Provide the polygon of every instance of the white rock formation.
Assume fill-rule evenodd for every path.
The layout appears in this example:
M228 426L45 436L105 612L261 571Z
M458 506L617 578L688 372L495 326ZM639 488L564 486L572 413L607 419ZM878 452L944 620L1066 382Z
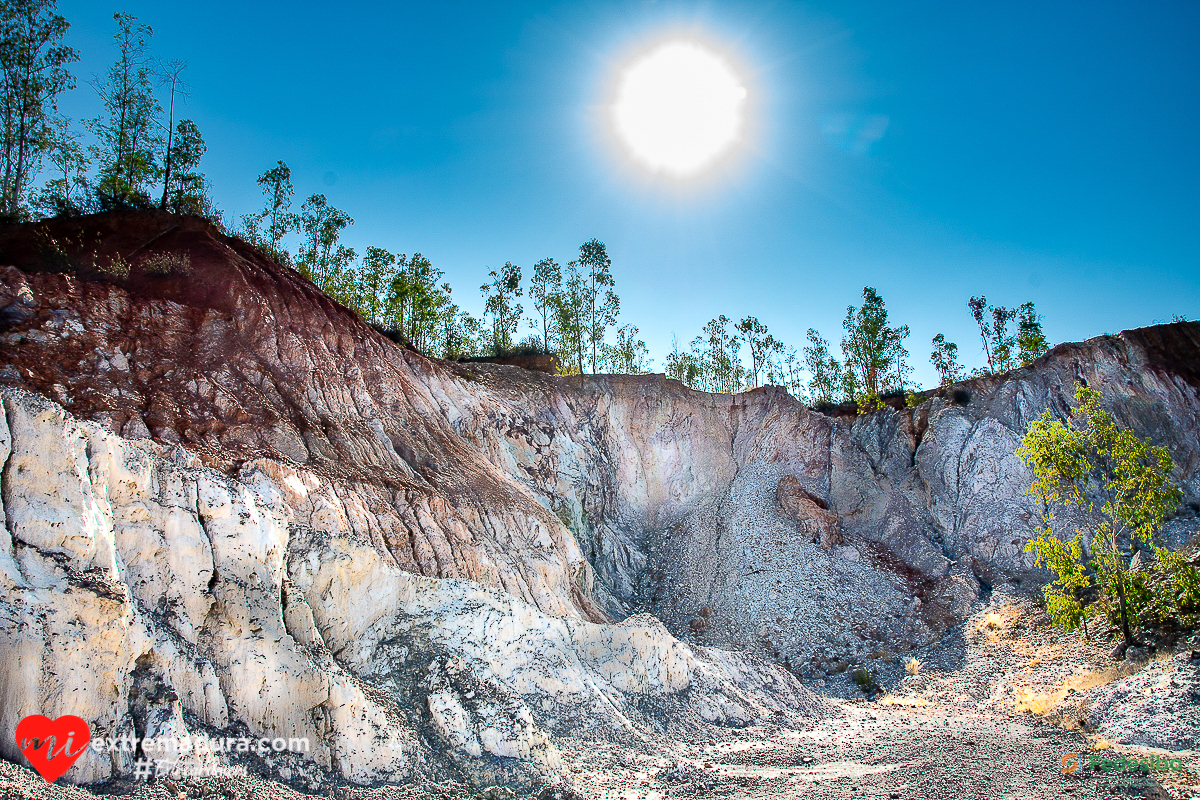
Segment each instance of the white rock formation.
M272 462L255 462L234 479L207 468L181 448L123 439L27 391L3 390L0 456L6 536L0 546L0 728L10 731L27 714L79 714L97 737L172 736L237 730L256 737L308 738L311 759L355 782L400 781L414 772L454 768L479 783L561 781L558 737L640 737L647 724L637 706L650 697L675 719L739 727L764 716L816 711L818 703L784 670L728 653L700 649L676 640L655 618L633 617L613 626L548 615L505 592L467 581L421 577L401 569L340 513L328 512L330 487L310 474ZM134 753L88 751L68 776L78 782L98 781L129 771ZM0 744L4 757L19 760L11 735Z

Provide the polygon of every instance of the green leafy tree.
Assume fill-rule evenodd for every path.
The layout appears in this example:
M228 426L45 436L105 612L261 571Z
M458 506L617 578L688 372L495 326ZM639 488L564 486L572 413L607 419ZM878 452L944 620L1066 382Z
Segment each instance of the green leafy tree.
M499 270L489 271L490 282L482 285L480 290L485 299L485 313L492 317L492 338L491 345L494 355L501 355L512 348L523 310L523 306L515 302L515 298L522 296L521 281L522 277L521 268L508 262Z
M32 200L34 209L45 215L74 215L81 212L85 204L88 185L88 174L91 164L85 150L71 130L69 121L60 117L50 131L46 156L54 169L54 177L50 178Z
M792 396L804 402L808 401L808 396L805 390L805 382L803 377L804 365L803 357L794 346L787 346L783 352L779 366L779 381Z
M486 348L482 345L485 335L482 322L468 313L461 311L457 305L449 304L439 319L440 334L439 341L443 358L454 360L480 355Z
M677 341L673 335L672 342L672 350L666 357L665 372L668 377L677 380L691 388L700 388L700 382L702 378L702 368L693 353L680 351Z
M563 375L582 374L585 360L585 353L589 337L588 317L589 309L589 279L580 272L578 261L569 261L566 266L562 289L554 298L554 327L558 353L563 365Z
M323 194L314 194L304 202L299 219L299 227L304 238L297 259L297 267L302 274L331 296L344 296L348 293L346 285L348 269L356 255L354 250L339 243L341 232L355 221L347 214L331 205Z
M611 373L631 375L648 373L652 361L649 357L649 351L644 341L638 338L639 329L632 325L626 325L617 329L617 342L613 345L604 344L602 350L604 367Z
M168 151L168 161L172 166L164 186L164 203L161 207L179 213L212 218L215 213L204 174L198 171L199 164L207 149L204 139L195 123L189 119L179 120L173 133Z
M416 253L409 259L399 256L396 263L401 267L393 281L393 297L392 306L396 311L401 330L411 343L423 352L435 352L437 348L438 325L451 303L451 286L447 283L438 284L444 275L443 271L437 269L421 253Z
M1200 579L1195 568L1158 544L1156 535L1162 523L1176 511L1182 492L1170 482L1174 464L1166 448L1154 446L1117 424L1113 416L1101 407L1101 394L1081 383L1074 394L1077 405L1064 424L1046 411L1041 418L1033 421L1016 454L1034 470L1035 478L1029 490L1044 510L1037 538L1027 544L1026 551L1036 553L1036 564L1053 570L1057 579L1044 590L1050 615L1068 631L1086 622L1082 596L1089 589L1099 590L1102 607L1111 621L1119 626L1125 645L1136 643L1135 629L1155 607L1181 610L1181 605L1200 602ZM1168 588L1156 590L1142 573L1131 570L1130 559L1137 544L1152 547L1162 565L1172 572L1173 581ZM1070 510L1076 535L1067 541L1058 535L1057 512Z
M66 66L80 58L75 50L61 43L69 26L64 17L55 13L55 0L1 0L0 5L0 144L3 148L3 166L0 175L0 214L10 219L20 218L27 213L24 204L30 180L41 169L44 155L63 142L62 133L65 127L58 124L57 95L74 87L75 83ZM65 195L69 197L71 181L67 178Z
M1033 302L1028 302L1021 305L1018 310L1018 327L1016 339L1019 351L1018 358L1023 366L1027 366L1049 350L1049 343L1044 335L1039 317L1036 313Z
M248 234L247 238L281 264L291 265L291 256L283 246L283 238L292 230L299 227L300 217L290 211L294 192L290 167L280 159L275 167L259 175L256 182L261 188L266 201L264 209L256 214L246 215L242 218ZM265 230L260 230L264 220L266 224Z
M560 265L552 258L546 258L537 262L534 266L529 288L529 295L534 304L534 308L540 318L540 330L542 347L548 350L552 347L553 328L555 317L554 308L562 288L562 271ZM532 324L535 329L539 329L539 321L535 319Z
M395 311L392 307L392 287L397 271L397 256L382 248L369 245L356 272L357 281L356 302L355 310L370 324L387 329L396 329Z
M988 306L985 296L971 297L967 304L979 328L987 365L979 374L994 375L1009 371L1016 366L1015 351L1017 344L1016 337L1009 329L1009 324L1016 318L1017 312L1012 309Z
M742 342L736 331L729 331L728 327L731 321L723 314L709 322L703 330L706 337L698 337L693 342L693 351L698 355L697 362L701 365L703 372L703 383L706 390L712 392L731 393L739 391L745 384L747 373L742 363L740 354Z
M751 359L749 373L752 387L758 387L760 375L771 369L774 358L783 352L783 343L777 340L768 332L768 328L755 317L748 316L734 326L749 350Z
M810 328L806 334L810 345L803 349L805 364L811 376L809 383L809 393L814 403L832 403L839 392L844 390L845 382L845 372L841 364L830 352L828 341L823 338L816 329Z
M145 189L156 174L156 153L160 145L157 121L161 108L153 92L151 63L147 47L153 31L150 27L136 22L136 18L128 14L115 14L118 30L113 37L119 56L110 69L106 81L96 86L106 112L86 123L98 141L92 152L99 167L98 199L102 208L129 205L147 207L151 204Z
M597 371L598 353L604 341L607 329L615 324L620 308L619 299L614 290L615 282L610 272L611 264L604 244L593 238L581 245L578 263L580 271L585 279L586 319L585 338L591 349L591 368L593 373Z
M873 287L864 287L862 307L848 306L843 323L844 335L841 346L845 361L845 374L853 375L849 381L843 378L845 386L855 392L855 399L877 401L879 394L889 389L903 390L908 367L905 361L907 354L902 342L909 334L908 326L892 327L888 325L888 313L883 299Z
M963 368L957 360L958 346L954 343L947 340L943 334L939 333L932 340L933 350L930 357L930 361L937 371L940 377L940 385L949 386L963 378Z

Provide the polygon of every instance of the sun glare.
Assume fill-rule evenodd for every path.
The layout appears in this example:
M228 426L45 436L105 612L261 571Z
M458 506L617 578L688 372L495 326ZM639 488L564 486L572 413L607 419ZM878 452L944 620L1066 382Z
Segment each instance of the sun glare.
M724 59L699 45L684 41L672 41L662 45L630 64L621 77L612 111L615 131L637 161L652 170L680 177L694 175L717 160L738 140L742 129L742 114L747 92L741 81Z

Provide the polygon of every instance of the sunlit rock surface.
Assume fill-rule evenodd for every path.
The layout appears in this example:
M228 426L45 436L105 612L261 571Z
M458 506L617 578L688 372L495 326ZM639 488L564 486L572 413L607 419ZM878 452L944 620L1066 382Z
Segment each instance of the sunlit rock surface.
M180 730L188 724L312 738L314 760L357 781L398 780L414 771L461 770L475 779L533 781L555 773L557 737L647 730L669 717L736 726L768 714L815 714L810 698L775 664L816 677L867 656L926 643L960 618L990 582L1028 573L1036 510L1025 492L1031 476L1013 453L1027 423L1048 408L1062 416L1079 379L1098 389L1121 421L1171 449L1188 505L1200 505L1200 325L1182 322L1058 347L1030 368L963 384L912 409L889 409L858 417L817 414L773 386L739 395L699 394L661 376L555 377L507 366L434 362L379 335L297 275L199 221L149 213L51 222L52 234L104 259L119 252L134 265L130 278L114 282L97 273L48 274L25 226L1 230L0 287L0 385L3 389L3 624L0 677L5 726L29 713L78 713L103 728ZM190 276L142 275L138 259L162 249L190 256ZM100 779L123 765L93 758L80 780Z

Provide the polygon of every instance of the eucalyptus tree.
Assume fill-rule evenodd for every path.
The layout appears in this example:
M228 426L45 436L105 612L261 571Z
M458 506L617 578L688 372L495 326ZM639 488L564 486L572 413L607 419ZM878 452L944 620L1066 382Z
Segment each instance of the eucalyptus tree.
M702 377L702 369L694 353L680 350L677 339L673 335L672 342L672 351L666 356L665 371L666 376L679 381L690 388L700 388L700 381Z
M726 393L738 392L744 386L747 373L741 361L741 338L727 329L730 319L723 314L708 322L704 329L707 339L699 337L693 342L693 349L700 348L701 357L700 362L704 370L707 386L710 391Z
M357 255L354 250L339 243L341 232L355 222L348 214L331 205L323 194L314 194L304 202L299 219L299 228L304 237L297 258L297 269L328 294L343 293L348 269Z
M567 263L561 290L554 298L554 328L558 351L563 367L563 374L582 374L588 337L589 279L580 271L579 262L573 260Z
M110 68L106 81L94 85L104 105L104 113L86 123L98 141L92 151L99 166L98 198L102 207L129 205L151 205L144 188L156 174L156 154L161 144L157 121L162 108L153 94L152 67L147 45L154 32L149 26L136 22L136 16L120 13L113 15L118 27L113 39L118 52L118 58Z
M480 290L485 299L485 313L492 316L492 339L491 344L494 355L500 355L512 348L523 310L522 305L515 302L515 298L522 296L521 282L522 276L520 267L507 261L501 269L489 271L490 282L482 285Z
M552 258L546 258L539 261L534 265L529 287L529 296L534 304L534 308L541 320L541 340L543 348L550 350L555 315L554 308L562 289L562 271L560 265ZM539 328L536 318L533 322L534 329Z
M783 343L777 340L768 332L768 328L755 317L748 316L734 326L749 349L751 358L749 374L752 379L752 387L758 387L760 373L764 373L771 367L774 357L783 352Z
M649 351L644 341L638 338L639 330L635 325L624 325L617 329L616 334L617 341L614 345L603 344L604 367L611 373L632 375L648 373L653 360L649 358Z
M33 209L48 216L57 215L70 215L80 213L85 205L91 161L85 149L71 130L69 120L59 117L48 131L45 156L53 168L51 176L32 199Z
M451 302L452 290L448 282L439 283L444 276L443 271L434 267L428 259L418 252L406 261L403 255L398 256L397 262L400 267L393 282L394 303L400 310L401 328L410 343L425 353L435 344L439 324Z
M1021 305L1017 311L1018 321L1017 341L1018 349L1018 358L1023 366L1027 366L1049 350L1049 343L1044 335L1039 317L1032 302L1028 302Z
M985 296L971 297L967 304L979 328L987 365L985 369L977 370L978 374L999 374L1031 363L1050 348L1043 333L1039 317L1032 302L1028 302L1015 309L988 305ZM1017 322L1016 330L1009 330L1012 322Z
M290 211L294 192L290 167L280 159L275 167L265 171L257 177L256 181L263 193L266 203L261 211L242 216L243 234L247 240L264 251L281 264L291 265L291 256L283 246L283 238L291 231L299 227L300 217ZM267 224L265 231L261 229L264 220Z
M866 398L877 398L880 393L890 388L903 389L906 374L911 371L905 360L907 354L902 341L910 334L907 326L891 327L888 323L888 313L883 299L873 287L864 287L862 307L848 306L843 323L844 335L841 346L845 361L845 371L853 377L847 384L856 388Z
M168 90L168 118L164 129L167 137L164 151L163 170L163 189L159 207L163 210L167 210L168 196L171 185L173 168L179 168L174 158L174 107L177 94L181 100L188 96L188 87L182 76L187 67L187 61L173 60L161 62L159 73L159 84ZM198 137L198 131L193 122L192 127Z
M933 350L930 357L930 361L940 376L940 386L948 386L962 379L963 375L963 368L957 359L958 347L955 343L948 341L943 334L939 333L932 338Z
M3 163L0 175L0 214L11 219L25 214L24 201L30 181L42 166L43 158L57 143L61 147L66 128L57 123L57 97L76 85L66 66L79 59L78 53L61 42L70 24L56 12L55 0L0 0L0 145L3 149ZM71 181L68 176L65 187L68 197Z
M204 139L195 123L189 119L179 120L173 132L167 154L166 162L172 165L164 184L163 202L159 207L179 213L206 216L211 213L211 201L208 196L208 185L205 176L196 169L207 149Z
M808 346L803 349L805 365L812 377L809 382L809 393L814 403L832 403L845 385L845 372L841 364L832 354L827 340L822 337L816 329L810 328L807 332Z
M999 374L1013 369L1016 365L1016 355L1014 351L1017 346L1016 337L1009 329L1009 324L1018 315L1015 310L999 306L988 306L985 296L972 296L968 302L968 307L979 328L987 365L982 374Z
M615 325L620 308L619 299L614 290L615 282L611 274L611 263L604 244L593 238L581 245L578 263L581 274L585 277L586 303L587 315L585 333L586 339L591 349L591 364L593 373L597 371L598 354L608 328Z

